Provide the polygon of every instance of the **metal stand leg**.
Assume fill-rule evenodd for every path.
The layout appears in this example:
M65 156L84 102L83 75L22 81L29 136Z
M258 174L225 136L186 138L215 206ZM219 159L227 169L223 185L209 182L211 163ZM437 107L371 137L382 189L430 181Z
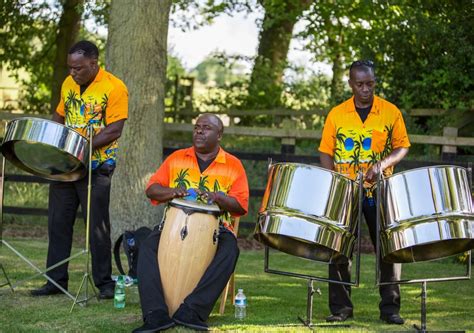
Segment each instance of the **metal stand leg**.
M8 285L13 293L14 291L14 290L6 272L4 269L3 265L0 262L0 267L7 282L1 285L0 284L0 288L5 286Z
M298 318L305 326L309 327L309 328L313 326L312 318L313 306L313 296L316 291L319 295L322 295L318 287L315 291L313 284L314 280L309 278L308 282L307 299L307 307L306 316L307 320L302 319L304 318L298 317Z
M89 262L90 253L89 249L90 225L90 218L91 214L90 210L91 206L92 174L92 153L93 147L92 143L93 135L93 130L92 125L89 125L89 156L88 179L87 213L86 222L86 238L84 252L86 255L86 269L81 282L80 286L78 290L73 304L70 310L70 314L72 312L76 304L81 304L82 302L86 306L89 299L88 292L88 288L89 284L90 284L96 298L98 299L98 295L96 291L89 272L90 271ZM79 300L79 296L81 292L83 287L85 287L85 292L83 300Z
M427 282L423 281L421 285L422 286L421 297L421 327L417 326L419 325L414 324L414 328L418 331L423 333L427 332L426 321L426 309L427 289Z
M3 236L3 202L4 180L4 174L5 162L5 158L3 158L2 162L2 166L0 178L0 246L2 245L3 241L2 234ZM7 282L4 284L0 285L0 288L5 286L8 285L11 289L12 293L14 290L6 272L3 266L4 265L0 263L0 267Z

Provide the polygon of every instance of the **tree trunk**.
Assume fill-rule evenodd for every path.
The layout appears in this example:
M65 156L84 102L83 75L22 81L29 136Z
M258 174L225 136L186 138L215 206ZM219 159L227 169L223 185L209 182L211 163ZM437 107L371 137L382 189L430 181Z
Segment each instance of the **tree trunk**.
M106 60L108 70L125 82L129 92L129 116L120 139L117 166L112 183L111 204L110 208L113 238L126 229L134 229L142 225L153 226L159 222L162 210L151 206L144 192L147 181L160 164L162 157L162 142L167 53L167 41L169 14L172 0L161 0L153 3L146 0L114 0L111 4Z
M53 74L51 86L51 98L50 102L51 114L55 111L59 102L61 86L68 74L67 59L68 50L76 40L78 35L81 24L81 18L83 10L83 0L66 0L61 2L63 9L61 17L58 24L58 32L55 43L56 47L56 52L53 67Z
M286 62L294 26L302 12L309 6L310 1L306 0L286 0L282 1L268 0L263 0L261 3L265 9L265 15L261 31L260 30L258 53L251 76L249 88L248 106L254 108L271 108L279 105L282 91L282 82L283 72L288 62Z
M344 93L344 84L343 80L344 72L344 68L343 64L344 58L341 50L335 54L332 58L333 63L332 68L333 74L331 83L330 100L331 106L339 105L342 101Z
M344 72L344 68L343 64L345 59L344 54L344 28L338 17L337 24L333 23L328 17L323 21L326 28L328 37L328 54L332 62L332 68L333 74L331 83L330 98L330 103L332 107L341 103L344 95L344 84L343 80Z

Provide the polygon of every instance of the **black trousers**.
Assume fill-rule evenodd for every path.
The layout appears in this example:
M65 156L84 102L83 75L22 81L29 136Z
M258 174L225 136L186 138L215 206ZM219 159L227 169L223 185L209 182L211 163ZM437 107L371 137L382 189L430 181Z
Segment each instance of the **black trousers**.
M229 231L221 226L219 232L217 251L215 256L194 290L182 301L197 314L202 321L207 320L216 302L227 283L234 270L239 254L236 237ZM148 314L154 311L163 311L168 313L168 308L165 302L163 289L161 281L159 265L157 259L157 253L161 232L156 228L143 243L140 247L138 262L138 284L143 317L144 321Z
M329 307L332 314L344 313L353 314L353 305L351 299L351 287L339 284L329 283ZM400 297L400 286L396 285L386 285L378 287L381 298L379 305L380 314L399 314L401 302ZM345 262L329 264L329 278L333 280L349 282L351 278L350 270L351 264L350 260L345 260ZM370 205L369 199L365 198L363 205L363 213L368 226L369 231L372 243L376 245L376 208L375 204ZM391 264L380 260L380 276L381 282L387 282L401 279L401 264Z
M87 198L88 176L75 182L54 182L50 184L48 215L48 230L49 240L47 262L47 268L70 256L73 237L73 228L76 218L77 210L80 204L83 213L84 223L87 216ZM92 274L95 286L100 289L111 288L115 285L111 277L111 248L109 211L111 180L114 166L104 164L92 172L91 206L90 229L90 247L92 267ZM68 287L68 262L46 273L61 286Z

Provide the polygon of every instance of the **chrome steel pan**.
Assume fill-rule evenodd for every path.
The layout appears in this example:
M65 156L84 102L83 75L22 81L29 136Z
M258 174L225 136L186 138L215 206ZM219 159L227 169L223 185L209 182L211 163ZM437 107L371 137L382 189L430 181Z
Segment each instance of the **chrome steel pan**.
M88 139L77 132L58 123L52 121L36 118L27 117L11 120L7 125L6 133L2 145L2 153L12 164L30 173L50 180L67 181L75 181L85 176L88 163Z
M474 217L472 199L466 169L454 166L437 166L410 170L393 175L384 180L382 195L383 208L381 237L382 243L382 254L385 261L403 263L422 261L441 258L466 251L474 248Z
M358 189L355 182L337 173L314 166L292 163L277 163L270 166L267 185L260 210L254 237L259 241L271 247L290 254L310 259L327 262L340 255L350 257L354 245L358 206L356 200Z

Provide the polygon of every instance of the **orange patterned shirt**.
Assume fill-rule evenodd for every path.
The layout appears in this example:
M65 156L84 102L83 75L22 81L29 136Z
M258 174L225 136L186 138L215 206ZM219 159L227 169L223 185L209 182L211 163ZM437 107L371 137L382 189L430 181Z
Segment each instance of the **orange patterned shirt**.
M234 156L226 152L221 147L214 161L201 174L195 152L194 147L177 150L169 156L152 176L147 185L147 189L154 184L158 184L165 187L175 188L180 187L188 189L193 188L213 192L221 192L236 199L242 208L247 212L248 210L249 191L247 177L241 161ZM152 204L157 205L161 203L155 200L151 200Z
M77 131L83 135L89 138L88 127L91 123L93 129L96 134L109 124L123 119L127 119L128 115L128 92L124 83L113 75L102 69L100 69L93 81L81 95L80 90L80 86L74 81L70 75L64 80L61 91L61 98L56 111L59 115L65 118L65 125ZM92 157L92 169L96 168L103 163L115 164L118 145L116 140L109 144L94 151Z
M374 164L389 155L395 149L403 147L408 148L410 144L402 115L399 109L391 103L374 95L373 105L364 124L356 110L353 97L332 109L326 118L319 150L333 157L335 165L335 171L352 179L356 179L359 169L364 173ZM385 177L393 173L393 167L384 170Z

